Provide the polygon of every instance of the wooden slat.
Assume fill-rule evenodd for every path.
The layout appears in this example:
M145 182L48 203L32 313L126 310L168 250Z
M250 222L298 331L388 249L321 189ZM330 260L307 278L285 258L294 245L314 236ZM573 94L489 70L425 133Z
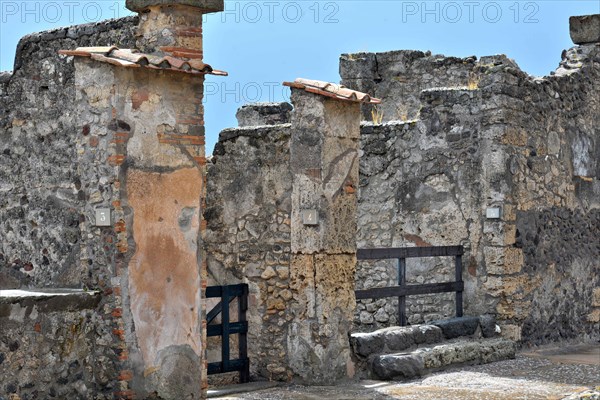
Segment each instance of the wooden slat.
M222 311L222 302L220 302L207 314L206 321L207 319L207 324L210 324ZM229 303L230 303L237 298L234 296L229 298Z
M464 282L445 282L445 283L423 284L419 285L397 286L359 290L355 292L357 300L362 299L367 299L371 298L376 299L390 297L414 295L462 291L464 291Z
M382 259L409 258L434 257L439 256L456 256L464 254L464 250L462 246L440 246L438 247L420 247L398 248L363 249L357 250L357 257L359 260Z
M229 334L233 334L246 333L248 330L248 321L242 321L240 322L229 322ZM216 324L212 325L207 325L207 336L211 337L214 336L221 336L223 331L223 324Z
M238 338L238 354L241 360L248 360L248 361L240 370L239 379L241 383L246 383L250 381L249 362L248 357L247 350L247 328L244 332L240 332ZM239 298L238 305L238 321L246 321L247 317L248 301L248 286L244 284L243 293Z
M220 313L221 313L222 306L222 302L220 302L207 313L206 321L207 319L207 325L211 323L218 315Z
M407 321L406 310L406 296L398 296L398 324L401 326L406 326ZM401 257L398 261L398 287L406 287L406 259Z
M230 327L229 308L227 305L226 307L222 307L221 316L222 314L222 330L221 351L223 367L224 370L229 370L230 356L230 345L229 336L231 333ZM224 286L222 289L222 297L221 303L225 304L229 304L230 294L230 286Z
M461 318L463 315L463 294L462 290L456 292L455 298L456 316ZM463 282L462 275L462 256L458 255L455 259L455 280L461 283Z
M224 286L210 286L206 288L206 297L211 298L222 297L222 291L225 286ZM238 284L236 285L230 285L226 286L229 291L230 296L241 296L244 290L244 286L247 284Z

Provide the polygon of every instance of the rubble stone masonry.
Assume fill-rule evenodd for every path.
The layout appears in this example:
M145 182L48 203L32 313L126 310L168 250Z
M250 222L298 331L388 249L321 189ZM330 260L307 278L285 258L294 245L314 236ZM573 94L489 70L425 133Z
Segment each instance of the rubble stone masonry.
M552 75L540 78L530 77L504 56L459 59L411 51L346 55L341 58L342 83L356 90L369 90L383 98L384 120L398 119L384 124L362 123L360 182L358 248L463 244L467 252L464 258L465 308L467 314L495 313L506 336L534 344L568 338L599 338L598 307L593 297L600 283L600 245L598 239L600 132L600 44L589 43L564 51L559 67ZM414 323L452 316L453 302L451 295L408 297L409 322ZM359 302L354 322L363 330L395 324L396 301ZM425 283L452 280L452 262L432 259L424 262L408 261L408 283ZM392 286L396 280L393 264L360 262L357 272L357 287ZM389 117L388 109L407 106L419 113ZM487 207L501 208L501 219L486 218Z
M0 314L1 335L0 340L0 396L18 393L22 399L51 398L113 398L119 387L120 362L129 357L121 342L121 328L113 321L121 314L120 288L113 285L111 272L106 266L113 265L117 257L118 232L111 228L94 227L93 207L101 205L112 207L114 170L109 166L98 168L97 160L108 157L109 138L97 135L97 125L82 124L78 119L74 62L58 55L58 49L115 44L126 48L134 45L133 32L138 18L125 18L28 35L19 41L13 73L0 73L0 238L0 289L37 288L83 288L101 293L96 302L68 308L21 304L24 313L22 317Z

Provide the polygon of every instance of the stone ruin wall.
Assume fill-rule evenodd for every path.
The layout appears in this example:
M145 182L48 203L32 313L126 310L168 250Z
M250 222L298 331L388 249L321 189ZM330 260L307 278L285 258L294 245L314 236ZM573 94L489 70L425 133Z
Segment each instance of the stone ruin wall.
M358 227L358 248L463 244L466 250L463 267L465 284L465 311L466 315L495 314L505 335L534 344L562 338L595 338L600 297L598 286L598 229L597 132L594 126L598 104L592 93L597 75L597 48L588 46L567 52L561 65L574 75L558 70L557 75L537 80L520 71L512 61L503 56L444 60L438 55L429 60L457 72L454 87L434 87L418 92L418 119L382 123L362 122ZM289 216L289 200L291 175L285 172L291 133L289 106L268 105L242 108L238 113L241 128L222 131L209 172L207 202L221 206L207 209L209 273L216 284L248 281L255 312L250 314L252 373L283 380L287 374L278 366L277 357L287 353L287 345L279 339L286 333L286 306L297 301L293 291L288 293L288 269L296 268L273 250L287 249L290 242L282 236L279 244L272 240ZM408 297L409 320L412 324L454 316L454 294ZM354 329L368 330L396 324L396 301L358 301ZM454 279L453 259L447 258L408 261L408 283L430 283ZM358 263L355 288L395 285L395 265L388 262ZM487 206L502 207L502 219L497 221L484 218ZM344 63L361 63L359 56L342 57L342 71L362 68ZM255 218L264 213L266 223L257 231ZM572 60L576 54L585 67L582 71ZM399 64L408 57L400 52L394 52ZM578 169L586 168L583 178L576 176ZM462 80L476 79L476 87Z
M496 313L506 333L529 343L584 336L597 338L600 317L598 175L599 171L599 46L586 44L567 51L555 75L538 80L525 75L506 57L459 59L412 51L342 56L342 81L348 86L384 98L379 111L385 124L362 123L361 132L361 177L358 247L464 244L468 250L464 267L466 314ZM23 399L49 396L78 398L92 392L112 399L119 362L127 357L112 319L118 317L120 297L103 269L115 261L118 238L114 231L91 227L85 204L99 204L114 196L104 188L111 176L86 149L97 148L96 154L106 154L109 144L75 123L76 113L74 66L56 54L59 49L118 43L122 47L135 47L135 17L29 35L20 41L13 74L0 72L0 233L4 239L0 253L0 288L94 288L105 292L76 307L68 302L27 304L25 308L0 303L0 316L10 327L0 339L0 370L4 378L0 393L20 392ZM288 321L283 310L289 297L291 185L288 169L290 125L224 131L212 168L217 178L208 182L208 195L226 198L227 208L207 211L208 235L214 235L209 262L214 283L236 283L246 275L251 287L251 303L260 311L249 324L260 346L253 358L253 365L268 372L270 379L287 379L291 373L276 361L285 346L280 336ZM452 296L408 300L411 324L453 314ZM355 324L368 329L395 323L394 303L358 305ZM452 262L434 260L409 267L409 282L441 281L452 275ZM396 280L391 264L357 270L358 285L387 285ZM502 205L503 217L499 223L482 218L489 205ZM236 203L239 188L230 182L248 182L247 204ZM371 109L364 106L363 119L372 119ZM50 353L42 363L30 355ZM79 171L87 171L89 183L78 178ZM228 231L216 232L226 217ZM447 86L464 88L425 90ZM60 382L48 378L61 374ZM56 347L56 340L70 345Z
M122 48L135 48L137 16L66 28L25 36L19 44L13 73L0 74L0 234L3 238L0 250L0 289L86 290L94 301L89 301L86 293L54 297L0 298L0 362L0 395L18 393L22 399L51 398L130 398L135 395L145 396L151 386L164 391L183 371L200 368L203 346L200 320L200 284L197 252L200 194L204 185L201 165L205 162L202 111L202 80L160 72L122 70L109 65L79 60L76 67L72 59L58 54L58 50L87 46L117 45ZM96 228L94 219L97 206L112 209L112 226ZM177 142L178 134L199 136L191 142ZM201 392L199 379L180 387L194 385L194 391ZM184 366L180 371L170 368L174 362ZM154 279L148 281L148 269L154 269Z
M286 303L293 297L289 285L291 242L291 229L290 225L292 181L289 163L290 124L258 127L249 127L226 130L221 133L209 166L207 188L207 208L204 214L207 226L205 239L209 278L208 285L225 285L245 282L249 285L248 315L249 327L249 355L251 359L251 375L256 375L258 371L267 372L270 379L287 380L289 372L280 362L286 356L285 329L291 319L291 313L285 313ZM220 361L220 351L208 351L208 362ZM232 303L231 316L237 315L237 305ZM232 345L232 357L236 353ZM209 302L208 309L215 305Z
M59 55L58 50L84 46L107 45L114 42L131 48L135 44L133 32L138 18L126 18L99 23L77 26L25 36L19 43L13 72L0 73L0 156L2 161L0 165L0 233L4 239L0 251L0 289L27 287L72 287L91 286L88 281L93 278L78 263L82 249L79 241L82 212L87 200L102 201L102 193L95 192L91 200L79 177L79 172L94 164L93 159L82 159L83 165L72 162L80 157L77 151L78 140L89 140L89 131L82 128L77 121L74 63ZM92 250L91 264L96 266L95 257L103 259L102 248Z
M119 43L123 47L134 47L134 29L138 18L125 18L28 35L19 42L13 73L0 72L0 235L3 239L0 250L0 289L35 288L89 288L103 292L103 296L95 296L93 301L77 300L78 306L70 300L31 301L20 305L7 301L0 308L0 322L3 326L0 342L0 394L19 393L22 399L49 398L85 398L92 393L99 398L112 398L117 390L118 363L123 354L112 318L118 302L105 266L113 264L116 253L113 245L117 240L116 232L91 226L89 205L100 204L112 195L103 188L112 174L111 170L102 167L96 157L107 152L108 142L94 135L78 122L74 63L57 54L59 49ZM96 184L90 186L80 178L83 171L94 176ZM83 146L94 147L97 151L84 153Z
M290 105L285 103L243 108L238 114L241 127L222 131L208 169L205 247L208 258L209 284L249 283L249 325L248 350L251 361L251 375L276 380L300 379L305 382L333 382L353 374L347 333L350 328L354 303L353 281L355 265L355 215L358 168L357 158L360 110L357 103L347 103L293 90L292 99L296 108L290 115ZM316 226L303 225L300 210L317 209L320 220ZM209 361L218 361L219 355L209 353Z
M371 91L374 95L383 97L384 121L388 110L407 106L418 112L415 119L380 124L363 123L358 248L424 245L464 245L465 313L495 313L506 335L526 342L539 343L562 338L597 337L600 300L598 286L600 248L595 238L599 234L598 211L599 106L598 101L599 45L587 44L565 51L557 72L546 78L531 78L503 56L457 59L409 51L372 54L342 55L341 63L342 82L352 89ZM418 296L408 299L409 322L415 323L453 315L453 300L450 294L436 297ZM362 330L395 324L396 301L359 302L355 322ZM408 262L408 282L434 282L452 279L452 262L447 261ZM375 266L359 262L357 285L388 286L396 281L394 265L378 262ZM498 221L485 219L485 209L492 206L502 207L503 217ZM366 106L362 116L371 120L371 110Z

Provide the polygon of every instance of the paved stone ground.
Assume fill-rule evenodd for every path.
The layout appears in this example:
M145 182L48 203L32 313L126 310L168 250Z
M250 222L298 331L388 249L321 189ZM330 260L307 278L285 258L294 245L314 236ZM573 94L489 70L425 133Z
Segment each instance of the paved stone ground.
M587 345L583 346L548 347L532 351L522 351L515 359L484 365L464 367L433 374L421 379L404 383L392 382L364 381L336 386L304 386L294 385L271 387L259 386L249 387L245 390L261 390L227 395L223 397L215 397L219 392L210 392L209 397L233 400L243 399L256 400L381 400L395 399L418 400L424 399L433 400L546 400L575 399L600 400L600 345ZM244 386L240 385L239 389L244 390Z

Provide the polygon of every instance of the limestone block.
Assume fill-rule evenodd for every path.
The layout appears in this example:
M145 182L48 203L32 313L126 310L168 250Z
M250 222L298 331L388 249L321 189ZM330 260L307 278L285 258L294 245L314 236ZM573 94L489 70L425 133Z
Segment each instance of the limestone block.
M292 90L295 109L292 119L293 127L291 146L291 168L294 175L293 182L291 223L292 252L314 253L320 251L331 253L354 253L356 246L356 193L358 186L358 139L360 132L360 123L359 108L352 103L342 102ZM317 210L319 221L317 225L304 225L302 218L302 211L312 209Z
M508 204L504 204L502 211L502 217L504 221L509 222L514 222L516 219L516 208L514 205Z
M507 276L503 278L503 293L508 296L510 296L514 299L521 299L525 295L531 291L533 287L528 276L524 274L523 275L513 276Z
M289 361L289 366L300 381L310 384L333 384L341 379L350 378L353 370L347 333L350 325L338 327L339 331L332 331L336 334L330 337L320 336L314 336L314 332L319 330L321 325L315 321L298 320L289 324L288 331L286 335Z
M315 315L315 284L314 255L292 254L290 262L290 271L289 286L293 293L294 299L294 303L289 307L294 311L297 318L313 318Z
M294 177L294 189L292 192L291 235L291 245L293 254L300 252L307 253L316 252L322 248L322 236L326 224L321 220L318 225L304 225L302 218L302 210L316 209L320 220L322 219L322 200L320 196L321 190L321 186L320 181L315 180L305 175L298 175Z
M524 263L524 259L523 250L519 248L511 247L507 247L504 251L504 273L511 274L520 272L522 268Z
M530 313L531 301L516 300L503 298L496 307L496 309L499 318L506 319L523 319Z
M592 14L594 15L578 16L572 16L569 20L571 40L576 44L584 44L600 42L600 14Z
M325 208L325 217L323 223L325 224L321 244L321 248L328 253L353 253L356 249L356 242L357 222L356 218L357 208L355 195L342 192Z
M527 130L517 127L511 126L507 126L504 131L502 138L502 143L511 145L520 146L527 146L527 136L528 138Z
M160 351L154 363L158 367L152 368L153 372L147 375L147 379L152 382L160 398L172 399L198 398L201 393L201 384L200 379L191 379L189 374L193 371L202 371L201 359L191 347L187 345L178 345L176 346L170 346Z
M485 237L488 241L490 245L495 246L503 246L512 245L515 243L516 231L516 225L514 224L503 221L489 220L485 220L484 223L483 232Z

